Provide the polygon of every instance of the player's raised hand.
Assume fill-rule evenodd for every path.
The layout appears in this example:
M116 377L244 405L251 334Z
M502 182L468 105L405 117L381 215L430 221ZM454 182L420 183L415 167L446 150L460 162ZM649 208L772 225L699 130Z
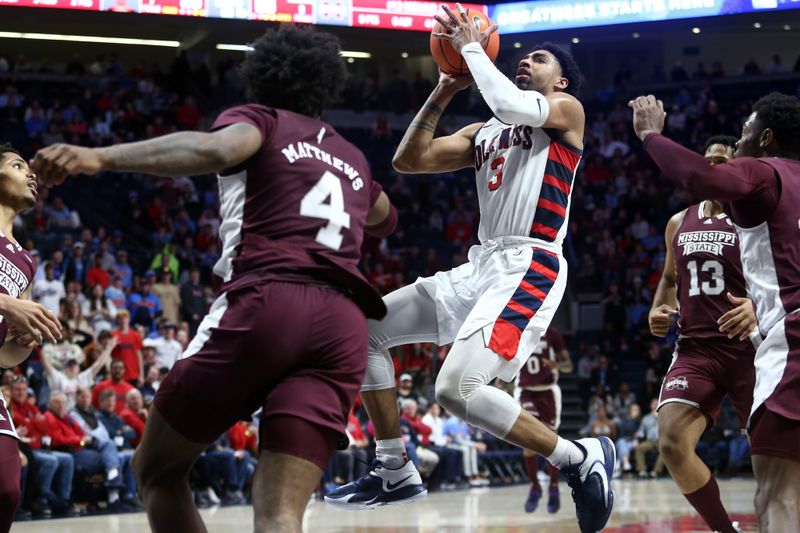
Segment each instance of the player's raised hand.
M460 91L470 86L475 82L470 74L458 75L449 74L440 70L439 73L439 79L438 84L440 88L454 92Z
M62 339L62 330L61 325L53 313L41 305L32 301L6 296L0 300L0 313L14 331L17 338L21 339L23 345L28 345L24 341L29 339L39 344L45 339L54 343Z
M97 150L73 145L59 143L43 148L36 153L30 165L32 169L43 182L49 186L60 185L69 175L82 173L89 175L97 174L102 168L102 161Z
M655 336L661 337L665 337L669 331L670 325L670 317L678 312L677 309L665 304L662 304L656 308L652 309L649 314L648 320L651 333Z
M633 127L638 138L643 141L646 137L652 133L661 133L664 128L666 114L662 101L657 99L652 95L638 97L633 100L629 101L628 106L633 109Z
M737 338L741 341L746 340L758 324L753 303L750 299L743 297L735 297L729 291L726 294L728 300L736 306L732 309L724 314L718 321L720 332L726 334L729 339Z
M499 29L496 23L483 31L480 30L480 26L478 21L470 21L467 12L460 3L456 3L456 9L457 13L452 10L446 5L441 5L446 15L445 17L438 15L434 17L441 26L446 29L446 32L433 32L433 36L449 41L457 52L460 52L462 47L472 42L483 43L488 41L490 35Z

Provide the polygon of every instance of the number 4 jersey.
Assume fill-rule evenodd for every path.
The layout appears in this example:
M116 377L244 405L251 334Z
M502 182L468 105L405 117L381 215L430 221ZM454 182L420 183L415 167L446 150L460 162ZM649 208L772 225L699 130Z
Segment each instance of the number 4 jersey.
M729 291L733 296L742 297L747 296L740 256L738 236L728 216L724 213L711 217L705 216L705 201L687 208L684 218L674 238L673 245L676 273L681 336L703 339L725 337L719 330L718 319L735 306L725 296Z
M380 186L372 180L367 160L361 151L322 121L289 111L252 104L227 109L213 122L212 131L238 123L248 123L259 129L263 138L263 146L246 162L219 175L221 256L213 271L224 281L223 290L233 290L238 287L270 280L326 283L347 292L369 318L381 318L386 311L381 299L359 271L360 251L367 214L381 192Z

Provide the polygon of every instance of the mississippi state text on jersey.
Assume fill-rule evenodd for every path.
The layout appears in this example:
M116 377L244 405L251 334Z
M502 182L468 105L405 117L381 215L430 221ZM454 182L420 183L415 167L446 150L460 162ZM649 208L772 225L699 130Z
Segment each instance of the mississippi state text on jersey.
M582 152L558 139L555 132L526 125L507 125L493 117L476 133L474 159L480 211L480 222L478 237L481 242L503 236L528 236L541 241L541 246L559 253L567 230L572 185Z

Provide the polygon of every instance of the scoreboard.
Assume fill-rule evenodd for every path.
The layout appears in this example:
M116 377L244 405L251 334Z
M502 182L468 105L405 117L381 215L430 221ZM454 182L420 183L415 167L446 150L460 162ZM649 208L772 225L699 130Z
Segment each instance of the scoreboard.
M270 21L430 32L435 22L433 18L441 3L427 0L0 0L0 6L13 6L170 15ZM648 22L689 18L795 9L800 9L800 0L530 0L526 1L488 5L464 3L464 7L481 11L500 25L499 33L506 34L640 22ZM453 9L455 2L445 2Z
M0 6L43 7L66 9L221 18L347 26L420 31L430 31L435 23L433 17L439 9L440 3L426 0L0 0ZM488 15L489 6L480 4L462 4L466 7L477 9ZM455 2L446 2L453 9Z

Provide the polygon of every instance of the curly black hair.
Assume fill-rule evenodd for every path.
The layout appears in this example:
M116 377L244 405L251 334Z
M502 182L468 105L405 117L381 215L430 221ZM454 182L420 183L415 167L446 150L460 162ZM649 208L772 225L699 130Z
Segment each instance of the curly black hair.
M317 30L310 26L297 26L286 24L268 31L251 45L253 49L248 55L240 70L241 75L248 89L249 97L257 103L288 110L314 117L319 116L325 109L338 100L347 80L347 72L340 54L340 41L335 35Z
M14 148L10 143L2 143L4 144L0 144L0 157L7 153L12 153L16 154L21 157L22 157L19 151Z
M705 153L712 145L719 144L734 149L738 139L732 136L728 135L714 135L708 139L706 143L704 149Z
M771 129L783 155L789 155L796 158L800 156L800 101L797 97L775 92L773 92L759 99L753 106L753 110L756 114L758 122L766 129Z
M582 81L582 75L579 67L570 52L556 44L548 41L539 44L531 48L531 51L540 50L545 50L551 53L557 60L561 69L563 77L567 79L569 83L565 90L565 92L574 96L578 95Z

